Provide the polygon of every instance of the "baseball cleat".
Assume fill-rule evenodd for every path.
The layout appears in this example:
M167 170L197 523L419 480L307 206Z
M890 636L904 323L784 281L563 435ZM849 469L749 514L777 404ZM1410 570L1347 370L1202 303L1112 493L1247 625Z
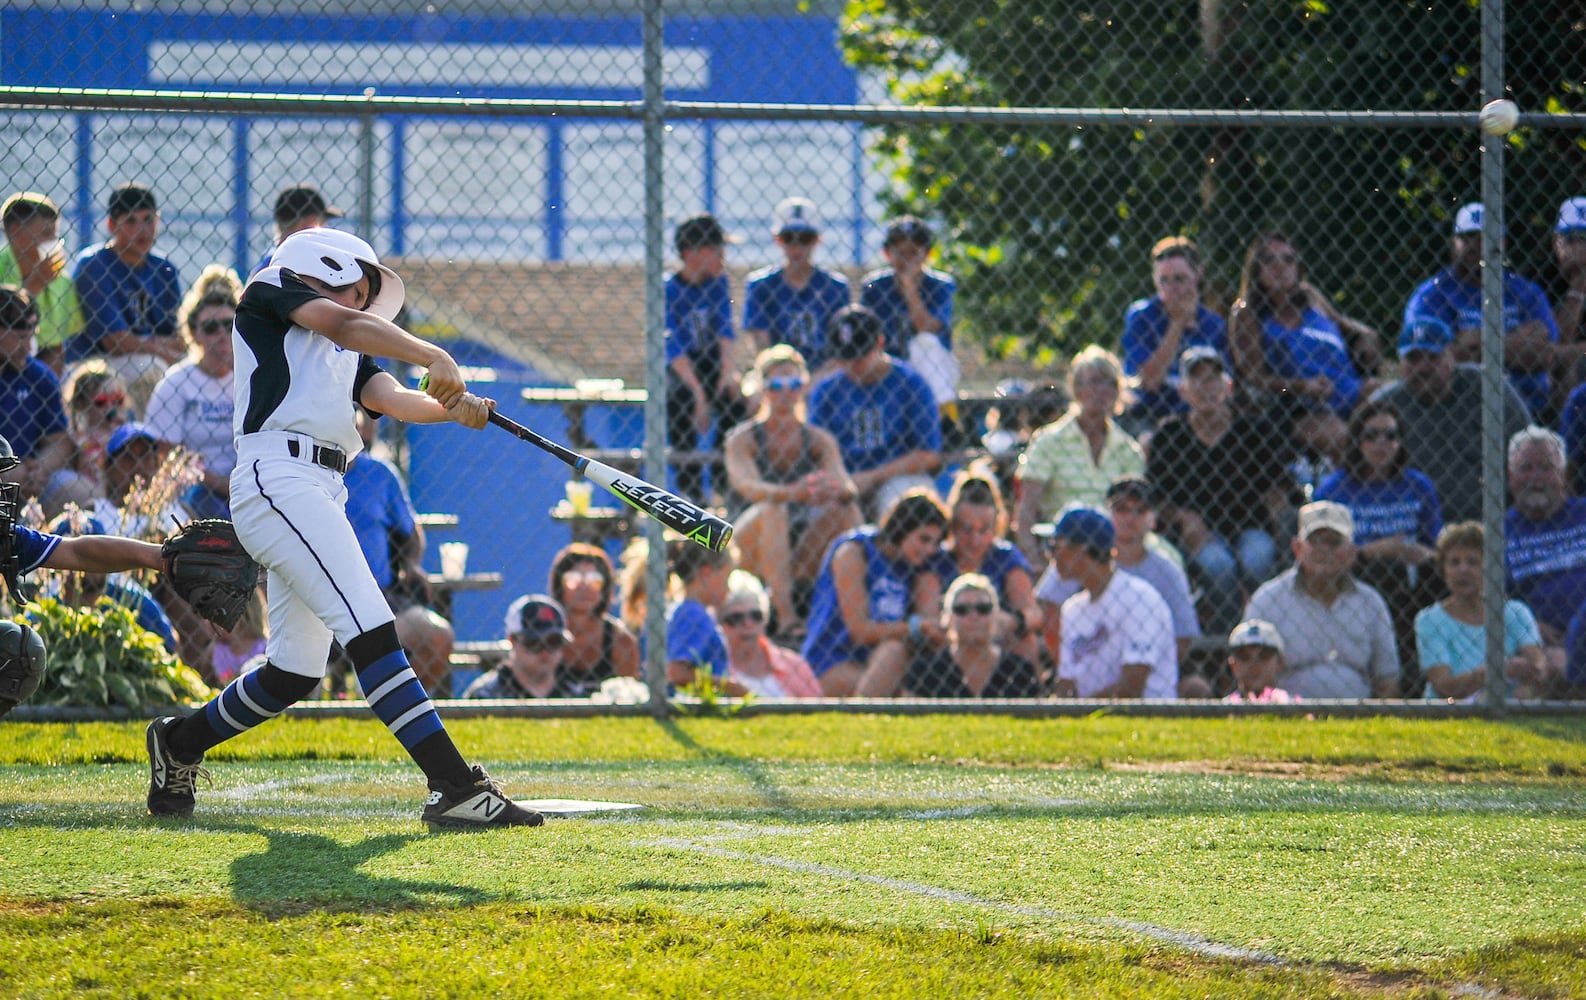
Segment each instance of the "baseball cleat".
M480 829L515 826L541 826L544 820L540 813L520 807L504 794L496 783L476 763L471 770L474 782L460 786L446 786L430 783L430 795L421 815L421 820L434 829Z
M153 720L146 729L146 743L150 761L151 777L147 803L149 814L157 816L191 817L194 808L196 778L201 776L212 788L213 784L209 771L201 766L202 758L192 763L185 763L177 759L171 751L166 740L169 729L181 720L176 716L168 716Z

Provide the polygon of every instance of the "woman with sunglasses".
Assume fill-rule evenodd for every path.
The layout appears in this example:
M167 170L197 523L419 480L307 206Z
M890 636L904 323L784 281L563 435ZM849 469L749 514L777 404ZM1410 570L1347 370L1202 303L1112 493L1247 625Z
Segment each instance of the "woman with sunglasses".
M153 434L168 446L180 446L202 457L201 481L188 490L182 499L198 517L230 518L230 475L237 462L233 434L234 392L232 329L243 285L235 272L219 264L207 267L183 300L177 320L190 345L188 356L169 368L150 396L145 423Z
M965 573L951 583L944 598L942 623L946 631L947 646L913 659L902 686L905 696L936 698L1033 698L1039 694L1039 677L1033 664L998 641L995 623L998 607L997 593L991 579L978 573Z
M1380 338L1374 329L1339 312L1326 295L1309 282L1305 266L1293 240L1282 232L1272 231L1259 234L1249 246L1242 271L1240 290L1229 319L1230 348L1240 385L1276 396L1298 445L1340 465L1346 441L1345 419L1358 400L1369 396L1374 386L1373 376L1380 362Z
M999 604L992 618L998 638L1028 660L1034 661L1039 655L1042 613L1034 595L1034 575L1030 562L1019 549L1006 539L1009 519L999 489L990 474L967 468L956 477L947 499L950 521L948 536L932 565L945 590L956 580L973 573L990 579Z
M804 359L792 346L779 344L760 352L744 384L744 397L760 397L757 416L734 429L725 440L724 453L729 489L729 507L744 568L767 583L781 635L795 634L802 628L794 588L814 582L823 555L833 539L861 524L857 487L847 473L837 441L830 432L807 422L804 402L809 373Z
M68 419L68 432L77 448L73 468L90 497L106 495L103 471L108 443L115 430L127 422L125 385L102 359L95 358L82 361L72 368L63 384L62 395Z
M1350 418L1343 467L1325 478L1315 491L1314 500L1332 500L1348 508L1354 518L1357 559L1354 575L1383 594L1393 620L1408 692L1420 690L1415 666L1414 619L1418 610L1434 600L1440 587L1435 579L1436 541L1442 528L1441 505L1435 486L1427 476L1410 465L1412 459L1403 443L1400 412L1389 402L1375 401L1361 405Z
M585 696L597 690L602 682L615 676L640 677L639 649L637 640L622 621L610 613L615 585L615 573L609 557L599 546L574 542L556 554L550 571L549 594L565 609L567 630L570 638L559 669L568 687Z
M719 609L717 620L726 638L729 658L729 677L756 696L773 698L796 697L821 697L823 692L807 661L796 652L771 642L766 635L765 628L769 613L769 598L764 588L748 573L734 573L731 579L729 593Z

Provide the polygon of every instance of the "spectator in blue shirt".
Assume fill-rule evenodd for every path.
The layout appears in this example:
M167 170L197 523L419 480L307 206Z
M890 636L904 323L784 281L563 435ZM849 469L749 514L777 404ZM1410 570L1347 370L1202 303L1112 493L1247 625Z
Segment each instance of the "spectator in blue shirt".
M1556 432L1533 425L1516 434L1508 443L1508 481L1514 505L1506 512L1504 526L1505 562L1509 595L1523 600L1536 615L1552 674L1562 673L1565 637L1576 614L1586 602L1586 499L1569 496L1566 491L1564 445Z
M882 324L887 352L907 361L929 383L945 427L957 427L957 390L961 369L952 354L953 303L956 287L952 277L928 267L935 236L927 224L911 215L893 219L885 234L882 252L890 267L866 275L858 303L874 312Z
M746 287L743 329L759 351L776 344L788 344L798 350L811 370L820 375L827 360L824 341L826 327L834 313L851 303L848 279L839 273L815 266L813 258L822 238L816 206L809 199L795 197L783 200L774 208L771 232L785 259L782 266L765 268L750 274Z
M151 251L158 235L160 218L154 193L141 185L130 184L117 188L109 198L107 226L111 239L103 246L86 248L80 255L73 275L85 322L84 331L67 343L67 362L102 354L126 386L136 415L141 419L150 394L168 366L186 355L188 345L177 329L177 314L182 296L182 285L174 264Z
M668 430L671 447L678 450L695 450L715 418L718 434L723 435L748 415L739 391L731 301L725 269L725 244L732 240L713 216L705 214L687 219L676 228L675 244L682 266L665 283L666 342L664 355L668 368ZM702 466L692 463L677 470L678 492L693 499L705 499L705 472ZM715 484L724 485L725 474L717 473Z
M72 469L76 446L70 436L59 382L51 369L32 354L33 336L40 318L35 301L21 286L0 285L0 432L8 441L21 467L7 478L20 484L23 498L37 496L49 511L59 510L64 499L84 503L90 498L76 489L87 484Z
M1343 468L1327 476L1315 490L1314 500L1333 500L1349 509L1354 519L1357 556L1355 575L1379 591L1387 603L1394 624L1406 692L1420 691L1422 681L1416 670L1414 618L1418 610L1435 600L1437 587L1434 576L1435 548L1442 525L1441 505L1433 481L1410 464L1412 457L1404 443L1401 415L1391 403L1379 400L1363 403L1351 416Z
M880 320L864 306L850 306L836 313L828 330L828 349L841 368L818 382L810 392L809 423L827 430L837 439L844 463L859 491L859 498L872 518L879 518L895 499L911 489L935 489L931 475L941 462L942 438L930 387L916 371L886 353Z
M1157 294L1133 302L1126 312L1121 344L1125 374L1136 381L1136 401L1126 414L1132 432L1138 434L1153 429L1162 418L1189 410L1178 392L1180 355L1192 345L1213 348L1229 367L1226 321L1200 302L1200 282L1203 274L1198 246L1183 236L1160 239L1151 250L1152 279Z
M730 695L743 695L748 689L728 677L729 659L726 639L715 619L715 612L727 597L730 576L736 566L736 554L730 549L715 553L687 539L677 539L668 551L670 569L682 581L684 597L668 614L666 630L668 682L677 688L694 684L702 674L710 677L717 690Z
M1462 206L1455 216L1451 264L1420 285L1411 296L1403 312L1406 327L1422 316L1441 320L1455 332L1454 354L1457 361L1479 363L1482 316L1481 264L1483 207L1479 202ZM1540 419L1557 412L1550 399L1550 369L1558 362L1568 362L1555 347L1560 335L1547 297L1539 286L1507 269L1502 274L1504 307L1504 364L1510 380L1532 414Z

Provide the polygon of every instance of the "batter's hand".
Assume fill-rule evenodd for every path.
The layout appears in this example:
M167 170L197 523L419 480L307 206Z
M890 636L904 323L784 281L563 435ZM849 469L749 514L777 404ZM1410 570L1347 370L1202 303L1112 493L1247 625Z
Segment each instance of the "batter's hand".
M465 392L452 404L447 407L448 416L453 421L473 429L482 429L488 421L490 413L496 408L495 399L484 398Z
M440 357L431 364L420 384L420 388L450 410L465 393L466 385L456 363L449 355L442 353Z

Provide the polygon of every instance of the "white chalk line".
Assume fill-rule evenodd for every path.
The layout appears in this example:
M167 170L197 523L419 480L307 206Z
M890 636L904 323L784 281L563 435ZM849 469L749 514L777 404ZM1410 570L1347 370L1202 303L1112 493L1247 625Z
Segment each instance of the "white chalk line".
M912 881L848 870L831 866L725 849L687 838L659 838L646 842L650 845L690 851L731 860L740 860L793 872L861 882L934 900L995 910L1016 915L1071 923L1088 924L1121 930L1173 945L1203 956L1281 965L1288 963L1280 957L1266 952L1224 944L1193 934L1140 921L1111 917L1097 917L1070 913L1045 907L1002 902L973 894Z

